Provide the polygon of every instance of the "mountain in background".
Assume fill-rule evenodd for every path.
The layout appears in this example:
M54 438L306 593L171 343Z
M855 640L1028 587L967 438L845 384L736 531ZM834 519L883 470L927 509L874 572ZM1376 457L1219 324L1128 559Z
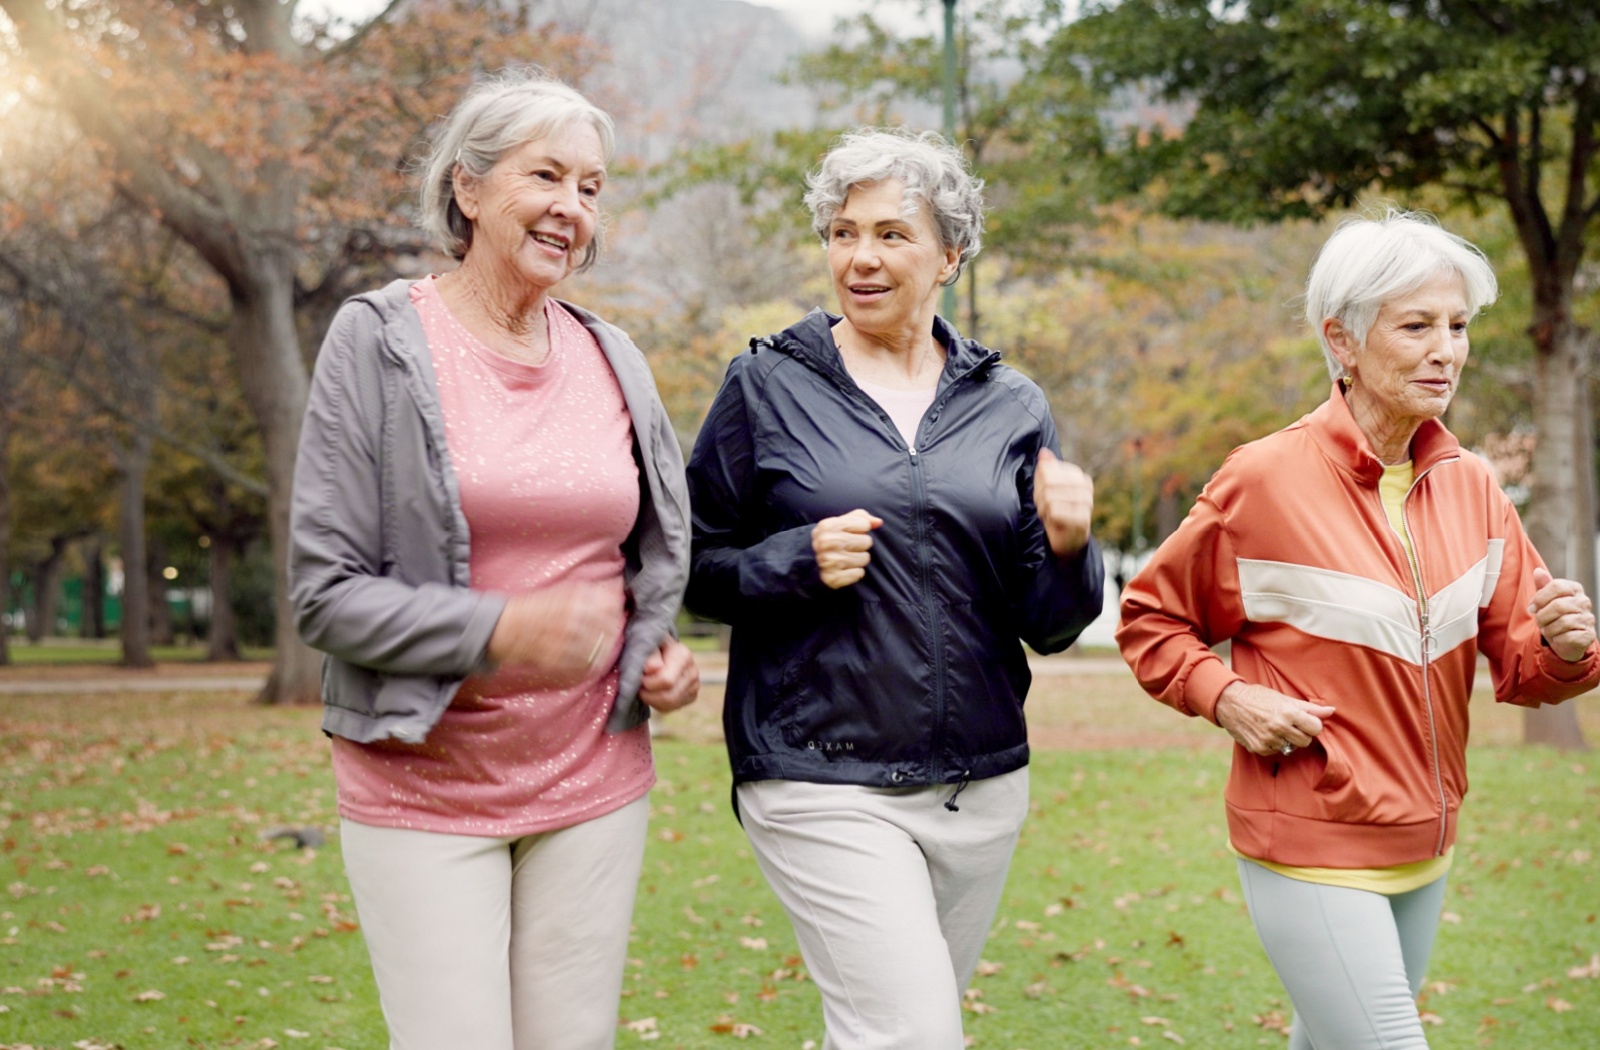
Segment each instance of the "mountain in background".
M808 90L779 83L777 77L808 42L781 13L738 0L541 0L533 11L534 18L554 20L562 29L577 32L605 47L608 67L583 85L611 107L618 121L621 152L650 164L664 160L677 146L696 141L728 141L775 128L808 125L816 119L816 102Z

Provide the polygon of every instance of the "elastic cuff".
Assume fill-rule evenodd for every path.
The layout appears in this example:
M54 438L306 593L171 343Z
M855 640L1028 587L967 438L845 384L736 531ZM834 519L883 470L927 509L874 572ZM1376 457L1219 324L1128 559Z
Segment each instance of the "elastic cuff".
M1218 724L1215 713L1216 704L1222 693L1232 684L1244 679L1219 659L1214 658L1205 661L1195 667L1184 684L1182 698L1185 707L1194 714L1206 719L1214 724Z

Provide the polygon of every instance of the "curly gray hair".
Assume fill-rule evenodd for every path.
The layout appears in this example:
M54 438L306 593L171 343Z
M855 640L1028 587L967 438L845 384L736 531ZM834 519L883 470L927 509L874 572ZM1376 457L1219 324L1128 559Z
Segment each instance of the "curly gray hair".
M853 187L893 179L904 184L904 215L914 214L921 203L927 204L942 247L959 251L957 269L944 284L955 284L968 261L980 251L984 220L983 180L973 175L962 152L934 131L914 132L904 128L862 127L844 135L825 155L818 169L807 177L806 207L810 210L814 232L827 245L831 225Z
M473 228L455 200L453 177L458 166L469 176L483 178L506 153L577 123L588 123L599 135L605 160L609 163L615 151L615 130L610 116L572 88L537 67L506 71L478 82L447 117L423 166L419 223L441 249L460 261L472 244ZM597 223L595 233L574 272L590 269L600 254L603 223Z

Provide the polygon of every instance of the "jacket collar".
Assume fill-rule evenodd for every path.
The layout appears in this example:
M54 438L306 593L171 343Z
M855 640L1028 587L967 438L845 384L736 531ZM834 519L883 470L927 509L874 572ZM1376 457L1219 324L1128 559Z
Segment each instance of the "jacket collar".
M767 346L796 358L815 370L833 378L852 383L832 336L832 327L842 319L818 308L811 311L797 323L774 336L752 340L752 350ZM966 373L990 366L999 361L1000 354L973 340L963 338L944 318L935 316L934 336L946 349L946 362L940 381L940 388Z
M1322 451L1341 468L1366 485L1376 486L1383 475L1383 465L1373 452L1369 443L1357 424L1343 394L1340 384L1335 381L1329 399L1306 417L1305 422ZM1460 443L1437 419L1423 422L1411 442L1414 473L1419 476L1435 465L1460 455Z

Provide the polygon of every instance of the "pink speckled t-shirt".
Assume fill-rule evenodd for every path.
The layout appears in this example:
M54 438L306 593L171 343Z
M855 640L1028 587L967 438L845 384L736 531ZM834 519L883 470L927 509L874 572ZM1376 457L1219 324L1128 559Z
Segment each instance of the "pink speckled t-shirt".
M430 277L414 285L410 296L421 318L434 364L449 448L471 537L470 575L474 589L512 594L559 582L586 582L623 588L623 544L638 518L639 494L631 421L619 386L594 336L554 301L546 305L551 351L543 365L531 366L496 354L454 319ZM604 727L618 689L621 622L616 646L583 683L564 689L539 688L511 669L467 679L423 744L359 743L334 737L333 755L341 815L357 823L490 837L513 837L565 827L612 812L647 793L654 782L647 725L609 735Z

